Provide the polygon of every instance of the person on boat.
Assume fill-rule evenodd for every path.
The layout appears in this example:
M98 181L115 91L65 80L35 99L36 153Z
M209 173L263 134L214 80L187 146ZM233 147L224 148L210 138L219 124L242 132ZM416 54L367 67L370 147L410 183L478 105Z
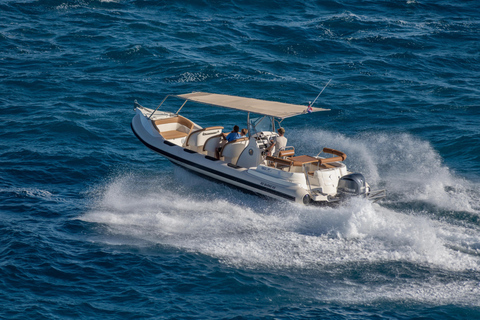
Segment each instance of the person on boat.
M277 130L278 134L278 136L271 140L270 139L271 144L268 148L268 153L271 154L273 153L273 156L278 157L279 152L283 150L284 150L287 145L287 139L284 135L286 130L282 127ZM274 150L272 153L272 149Z
M239 130L240 130L238 125L234 125L233 129L228 135L224 133L221 133L223 139L227 141L227 143L230 142L234 141L238 139L242 138L242 136L239 132ZM215 155L216 153L216 158L219 159L220 157L220 152L224 144L221 140L220 145L216 150Z
M244 128L243 128L240 133L242 137L246 137L246 136L248 132L248 130Z
M228 141L226 142L231 142L238 139L242 137L238 130L240 130L238 125L236 125L232 128L234 129L227 135L224 133L222 133L223 137Z

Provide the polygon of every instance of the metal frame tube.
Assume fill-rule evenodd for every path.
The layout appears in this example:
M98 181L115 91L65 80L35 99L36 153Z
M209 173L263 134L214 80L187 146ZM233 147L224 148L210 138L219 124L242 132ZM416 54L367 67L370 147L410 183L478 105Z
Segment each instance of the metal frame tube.
M167 95L157 107L148 118L150 120L153 115L158 109L165 101L170 95Z
M185 101L175 114L178 115L178 114L186 103L187 103L188 100L185 100Z

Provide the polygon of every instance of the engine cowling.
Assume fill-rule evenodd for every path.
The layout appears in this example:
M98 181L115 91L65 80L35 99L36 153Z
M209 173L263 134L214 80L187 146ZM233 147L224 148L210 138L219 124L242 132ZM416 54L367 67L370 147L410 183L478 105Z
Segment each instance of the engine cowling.
M339 181L337 191L337 195L341 197L356 196L366 196L368 191L365 179L363 175L359 173L353 173L341 177Z

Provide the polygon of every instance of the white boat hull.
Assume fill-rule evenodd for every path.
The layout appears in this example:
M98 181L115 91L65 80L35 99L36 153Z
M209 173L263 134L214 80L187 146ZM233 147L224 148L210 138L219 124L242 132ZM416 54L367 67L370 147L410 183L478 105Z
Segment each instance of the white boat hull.
M262 179L254 168L246 168L236 167L223 161L205 155L177 145L166 140L155 130L151 122L141 112L137 112L132 121L131 127L137 138L146 146L150 149L162 155L173 163L190 170L238 188L273 198L298 202L302 202L304 197L308 194L307 190L298 186L298 184L278 179L276 181L267 175Z

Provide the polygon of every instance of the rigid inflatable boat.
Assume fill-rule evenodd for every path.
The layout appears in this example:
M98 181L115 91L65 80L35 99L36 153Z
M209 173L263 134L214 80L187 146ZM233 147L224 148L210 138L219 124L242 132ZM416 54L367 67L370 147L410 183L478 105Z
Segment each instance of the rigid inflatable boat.
M296 116L311 112L328 111L324 109L292 104L226 95L200 92L177 95L168 95L156 109L145 108L135 101L134 107L135 113L131 125L134 134L146 146L176 164L187 169L237 188L272 198L292 201L307 204L324 204L335 203L353 196L365 197L377 201L385 196L385 189L373 192L362 174L349 172L344 162L346 154L340 151L324 147L318 155L296 155L294 146L288 146L270 155L269 150L270 143L278 134L276 130L285 118ZM246 125L248 129L248 135L232 141L225 141L224 126L203 127L179 114L187 102L192 102L247 112ZM180 99L179 108L176 113L162 111L161 107L168 98Z

